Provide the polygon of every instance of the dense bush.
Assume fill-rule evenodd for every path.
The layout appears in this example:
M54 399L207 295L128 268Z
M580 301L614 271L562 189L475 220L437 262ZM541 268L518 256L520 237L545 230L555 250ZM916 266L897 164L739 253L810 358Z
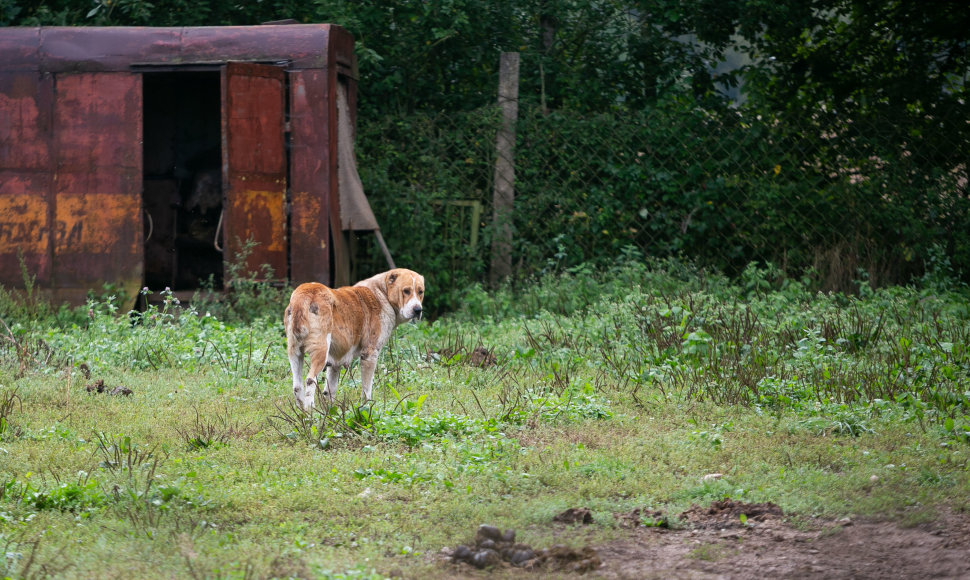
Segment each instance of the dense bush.
M610 264L628 245L651 257L681 256L736 276L753 261L773 264L778 275L800 278L807 274L817 288L855 292L861 279L874 286L909 283L932 271L948 271L963 282L970 273L970 244L957 233L970 228L970 199L963 193L962 146L958 143L947 153L914 136L907 147L891 138L908 130L898 126L890 135L878 124L847 123L833 129L813 120L764 115L752 110L715 106L699 107L693 98L672 98L640 111L619 110L595 114L563 111L542 112L539 107L521 106L517 132L514 266L519 277L586 264ZM391 251L412 268L433 273L436 304L449 309L468 282L484 280L488 265L493 144L498 120L491 108L459 115L412 115L361 123L360 156L362 175L379 221L386 226ZM478 246L470 248L467 216L448 203L460 200L479 201L483 208ZM413 224L405 237L396 235L395 224ZM363 261L380 262L377 252Z

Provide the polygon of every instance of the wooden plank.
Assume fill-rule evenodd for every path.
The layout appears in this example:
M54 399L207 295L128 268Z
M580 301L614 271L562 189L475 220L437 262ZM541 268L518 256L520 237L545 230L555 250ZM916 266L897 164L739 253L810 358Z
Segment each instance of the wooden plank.
M490 282L494 287L511 274L513 233L512 221L515 190L514 152L515 132L518 104L519 53L504 52L500 58L500 73L498 101L502 111L503 122L497 136L496 149L496 161L493 188L493 238L490 273Z

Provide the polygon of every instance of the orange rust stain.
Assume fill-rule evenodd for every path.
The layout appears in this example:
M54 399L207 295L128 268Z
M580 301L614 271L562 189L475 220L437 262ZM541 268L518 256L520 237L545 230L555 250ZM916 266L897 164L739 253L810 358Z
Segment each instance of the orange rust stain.
M137 239L128 233L141 229L132 227L132 222L139 219L139 201L135 196L114 194L84 193L86 194L57 194L54 234L55 254L74 253L102 253L112 251L122 251L133 253L137 251Z
M260 191L246 190L240 197L237 202L236 208L246 216L245 222L253 225L253 229L259 229L258 241L270 252L281 252L285 250L285 227L286 223L283 199L283 193L279 191ZM254 224L269 224L269 232Z
M41 253L46 251L48 238L47 217L48 204L45 198L32 194L0 195L0 254L15 254L19 249L26 253Z
M321 219L319 214L322 210L319 196L312 196L305 192L293 192L292 197L294 206L299 206L302 211L294 211L291 215L291 226L293 231L306 236L315 236L320 228Z

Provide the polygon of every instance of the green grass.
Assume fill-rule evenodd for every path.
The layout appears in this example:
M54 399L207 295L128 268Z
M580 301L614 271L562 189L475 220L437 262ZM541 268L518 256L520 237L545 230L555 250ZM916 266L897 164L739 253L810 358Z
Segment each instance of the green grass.
M970 498L970 381L970 316L964 290L928 292L905 288L865 291L858 297L815 294L796 282L770 289L754 270L741 285L676 264L648 267L631 258L613 273L573 270L494 293L470 289L464 310L439 320L401 327L380 360L375 403L359 408L359 372L343 376L337 404L307 417L293 408L279 316L243 321L181 309L174 302L133 317L119 314L109 301L92 301L85 316L17 316L6 307L0 360L0 577L282 577L370 578L402 571L408 577L447 577L433 558L442 548L469 541L480 522L518 530L520 540L540 548L563 542L592 546L626 534L612 515L641 507L676 515L689 506L727 497L750 502L773 501L795 516L866 516L918 521ZM565 538L551 518L569 507L591 508L596 522ZM131 396L86 391L97 380L131 389ZM476 346L491 351L495 364L474 366Z

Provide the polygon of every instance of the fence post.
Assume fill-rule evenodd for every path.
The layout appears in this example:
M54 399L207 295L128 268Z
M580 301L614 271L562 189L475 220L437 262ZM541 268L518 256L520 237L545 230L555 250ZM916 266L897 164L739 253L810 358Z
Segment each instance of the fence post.
M514 184L515 178L514 165L515 126L518 110L519 52L502 52L500 60L498 103L502 111L502 124L497 136L495 169L493 183L493 232L490 278L491 286L496 286L511 274L513 230L512 223L514 199Z

